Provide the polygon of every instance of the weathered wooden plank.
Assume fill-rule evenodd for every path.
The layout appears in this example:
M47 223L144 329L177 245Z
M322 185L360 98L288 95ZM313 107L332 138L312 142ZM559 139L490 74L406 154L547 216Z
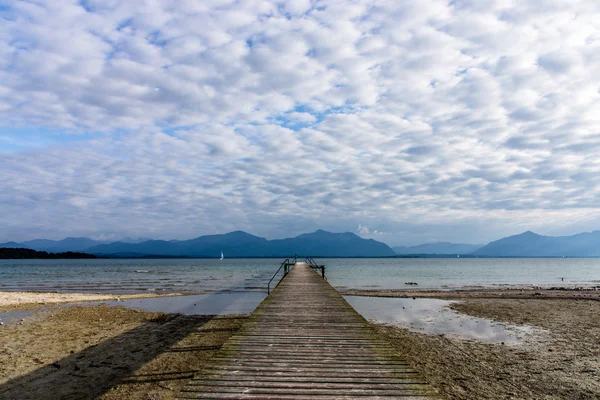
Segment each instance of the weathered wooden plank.
M360 383L354 382L310 382L288 381L276 381L260 380L248 381L250 380L240 381L216 380L195 381L187 387L186 391L193 391L194 386L204 387L209 385L216 388L233 388L237 389L241 388L282 389L288 389L292 387L296 390L308 389L313 390L317 389L328 390L339 390L337 391L347 390L362 391L366 390L379 391L376 393L383 393L380 391L410 391L417 390L417 384L409 383L381 383L377 384L370 382L364 382Z
M241 367L221 368L213 366L209 366L203 370L205 374L219 375L222 376L226 375L237 376L253 376L276 377L295 376L341 378L379 377L394 378L412 376L418 376L417 373L409 368L404 369L396 368L392 372L383 370L378 368L370 369L348 370L339 371L329 370L321 370L297 368L268 370L264 368Z
M256 400L304 400L308 398L312 400L354 400L358 399L365 400L394 399L410 399L414 400L431 399L431 397L418 394L405 395L401 396L393 395L389 396L379 395L374 396L372 395L363 396L352 394L342 394L340 393L332 395L312 395L309 397L304 393L299 395L293 394L280 394L276 395L272 394L253 394L223 393L188 393L182 392L176 399L233 399Z
M269 382L284 383L288 382L311 383L317 384L321 383L334 384L341 384L348 383L353 384L368 383L374 385L388 385L392 384L407 385L420 385L425 383L416 379L412 380L404 380L399 383L396 379L380 377L382 376L367 378L349 378L313 376L286 376L287 379L267 377L260 375L246 375L242 376L224 376L216 377L204 376L194 378L190 383L191 386L197 384L201 385L205 382L232 382L236 383L245 382L258 382L265 383Z
M298 263L282 282L255 311L239 333L225 343L210 365L194 377L180 394L181 398L212 399L332 399L431 398L435 393L411 367L394 352L389 344L377 336L365 320L325 281L304 263Z
M209 385L203 387L200 393L225 393L265 395L304 395L308 397L312 395L335 395L341 392L345 392L354 396L402 396L415 394L415 390L410 388L390 390L368 388L370 389L336 388L318 388L304 387L296 388L295 384L285 388L271 387L252 387L247 385L240 387L233 387ZM188 387L183 392L188 392L197 393L197 391Z

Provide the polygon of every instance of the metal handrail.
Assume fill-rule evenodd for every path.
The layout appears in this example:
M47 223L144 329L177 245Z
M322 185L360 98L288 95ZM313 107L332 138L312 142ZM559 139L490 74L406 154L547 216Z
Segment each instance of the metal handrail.
M312 269L316 271L320 270L323 279L326 279L325 274L325 265L318 265L314 260L312 257L307 257L306 256L305 261Z
M291 266L295 265L295 262L293 263L290 262L289 259L285 259L279 268L275 273L268 283L268 294L270 294L270 285L273 280L278 274L283 267L284 269L284 274L283 276L275 286L275 289L283 279L287 275L289 271L288 267L291 265Z

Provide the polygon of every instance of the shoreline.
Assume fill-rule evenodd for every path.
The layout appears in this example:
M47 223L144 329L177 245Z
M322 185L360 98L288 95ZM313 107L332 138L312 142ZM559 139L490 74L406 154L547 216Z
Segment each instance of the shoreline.
M444 289L345 289L339 288L338 292L344 296L378 297L397 298L433 298L445 300L484 299L564 299L600 301L600 287L568 287L541 288L510 288ZM18 291L0 291L0 312L35 309L50 305L69 303L80 303L100 301L108 301L193 295L199 294L192 292L155 293L122 293L62 292Z
M400 298L435 298L445 300L486 299L558 299L589 300L600 301L600 287L554 287L552 288L507 288L497 289L493 288L489 289L455 289L451 290L443 289L426 289L422 290L414 289L397 289L339 290L339 293L345 296L381 297Z
M101 293L82 293L60 292L27 292L23 291L19 292L0 291L0 312L6 312L20 310L29 310L39 308L50 305L69 303L80 303L100 301L109 301L147 298L181 296L186 293L170 293L166 294L150 293L107 294Z

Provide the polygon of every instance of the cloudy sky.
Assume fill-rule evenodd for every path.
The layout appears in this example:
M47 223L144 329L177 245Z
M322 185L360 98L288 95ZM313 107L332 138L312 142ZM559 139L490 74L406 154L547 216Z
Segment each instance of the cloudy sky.
M115 239L125 236L181 239L240 229L269 238L287 237L321 228L333 231L350 231L394 245L441 241L480 243L528 230L553 235L600 229L600 3L596 0L369 0L357 1L181 0L0 0L0 241L75 236Z

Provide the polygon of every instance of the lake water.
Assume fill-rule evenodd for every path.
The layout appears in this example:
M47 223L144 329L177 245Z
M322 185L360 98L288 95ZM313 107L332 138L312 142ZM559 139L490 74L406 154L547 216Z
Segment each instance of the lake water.
M0 291L44 291L130 293L155 291L160 293L179 292L202 294L220 292L265 292L269 280L279 267L282 259L226 259L222 261L215 259L148 259L140 260L118 259L98 259L94 260L0 260ZM463 289L483 287L557 286L600 286L600 259L555 258L473 259L414 259L410 258L350 259L317 259L326 266L326 272L329 282L338 289ZM407 286L406 282L416 282L419 286Z

